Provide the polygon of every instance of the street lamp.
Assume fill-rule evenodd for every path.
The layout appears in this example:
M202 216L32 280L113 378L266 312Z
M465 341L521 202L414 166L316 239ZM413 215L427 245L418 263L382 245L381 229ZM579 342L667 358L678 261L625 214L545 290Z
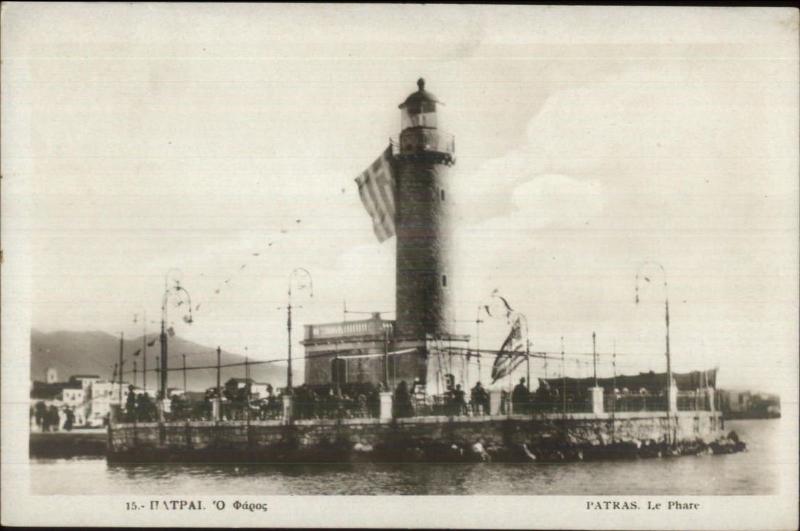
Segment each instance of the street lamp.
M481 362L480 339L480 324L484 322L481 318L481 313L484 307L479 304L477 310L475 322L476 326L476 339L477 361L477 370L478 376L477 381L480 381L482 379L481 368Z
M666 271L660 263L652 261L648 261L640 264L636 274L635 297L635 303L639 304L639 281L640 275L646 282L650 283L650 278L641 274L643 269L648 266L656 266L662 274L665 300L664 304L665 310L665 321L666 331L665 340L666 344L667 380L666 395L667 405L666 405L668 429L668 438L669 436L669 424L672 388L672 376L670 346L670 328L668 292L668 287Z
M174 268L169 270L165 276L164 285L164 290L162 298L162 310L160 340L161 353L160 360L160 396L162 400L166 400L167 396L167 355L168 357L166 323L168 319L168 302L170 295L178 297L178 305L188 302L188 314L183 316L183 320L188 324L193 323L192 312L192 305L190 296L188 291L180 285L180 280L174 278L175 286L169 286L169 275L174 271L180 271ZM185 297L186 301L181 300L181 297Z
M157 321L150 321L148 322L146 310L142 309L142 323L143 327L142 334L142 346L141 350L143 366L142 371L143 384L142 387L145 394L147 394L147 350L148 346L153 346L155 340L149 343L147 340L147 323L155 323ZM134 314L133 322L135 325L138 321L138 314Z
M304 276L308 283L302 283L297 286L298 291L309 287L309 296L313 298L313 280L309 271L301 267L297 267L290 273L288 283L287 323L288 338L287 363L287 393L291 395L293 393L292 384L292 284L295 279L300 280Z

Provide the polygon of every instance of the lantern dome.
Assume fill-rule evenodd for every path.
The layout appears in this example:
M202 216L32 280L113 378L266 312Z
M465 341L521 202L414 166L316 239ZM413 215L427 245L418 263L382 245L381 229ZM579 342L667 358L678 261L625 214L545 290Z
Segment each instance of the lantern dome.
M436 128L440 125L437 113L437 105L444 105L431 93L425 90L425 82L422 77L417 81L418 91L409 95L403 103L399 105L401 112L401 130L418 127L431 128Z
M405 101L398 106L401 109L416 106L422 103L433 103L431 104L442 103L433 94L425 90L425 81L422 77L417 80L418 90L407 97Z

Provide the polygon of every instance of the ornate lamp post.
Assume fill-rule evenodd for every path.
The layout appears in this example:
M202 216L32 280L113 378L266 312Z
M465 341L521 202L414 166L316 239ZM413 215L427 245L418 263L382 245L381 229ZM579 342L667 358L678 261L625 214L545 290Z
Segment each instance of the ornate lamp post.
M479 304L477 310L475 322L476 328L476 340L477 362L477 372L478 374L477 381L480 381L482 378L481 369L482 371L481 362L480 339L480 324L484 322L481 318L481 313L484 307Z
M188 313L182 317L187 324L193 323L192 312L192 305L189 293L185 288L181 286L179 279L174 279L175 285L169 287L169 275L174 271L180 271L173 268L169 270L165 276L164 285L164 290L162 298L162 310L160 340L161 353L160 360L160 389L159 393L162 400L167 400L167 387L168 375L167 368L168 362L167 333L166 324L168 320L168 302L171 295L178 298L178 305L188 302ZM184 296L186 300L181 300Z
M666 329L665 340L666 344L665 349L667 368L667 382L666 393L667 407L666 405L668 427L670 421L670 410L672 402L672 375L671 364L670 341L670 324L669 311L668 288L667 278L665 269L660 263L652 261L648 261L640 264L636 274L635 299L637 305L639 302L639 283L640 275L646 282L650 282L649 277L642 275L642 271L645 267L652 266L656 266L662 273L665 300L664 304L665 310L665 325ZM668 428L668 443L669 441L669 434L671 430Z
M142 333L142 346L141 350L143 367L142 368L142 377L143 383L142 388L145 394L147 394L147 347L153 345L155 341L148 344L147 337L147 325L148 323L146 310L142 309L142 324L143 328ZM133 323L138 324L138 314L134 314ZM150 321L150 323L154 323L157 321Z
M297 267L289 274L288 287L287 320L288 343L287 356L287 393L291 395L293 391L292 384L292 291L293 280L301 281L303 276L307 282L298 284L297 289L300 290L307 288L309 289L309 296L313 298L313 280L309 271L301 267Z

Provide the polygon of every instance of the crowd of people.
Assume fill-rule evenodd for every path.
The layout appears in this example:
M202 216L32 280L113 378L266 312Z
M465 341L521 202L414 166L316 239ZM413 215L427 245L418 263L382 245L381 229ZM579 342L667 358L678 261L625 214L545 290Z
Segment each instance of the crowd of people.
M422 383L417 378L410 385L404 380L399 382L393 391L393 417L400 418L429 415L472 416L513 413L522 414L545 411L551 406L561 405L557 390L551 390L545 382L541 383L535 393L529 393L525 378L521 378L511 392L501 390L498 411L492 412L489 392L479 381L468 391L448 377L445 392L438 396L428 396ZM304 384L293 389L293 418L300 419L375 418L380 417L380 393L386 389L381 384L354 383L341 385L311 386ZM222 418L226 420L275 420L283 417L283 390L275 391L268 385L266 396L251 397L248 387L222 389ZM202 400L193 402L180 395L172 396L168 420L211 420L213 416L213 401L218 395L215 389L209 389ZM144 422L157 420L158 416L156 405L149 395L130 392L123 416L128 420Z
M129 386L127 400L125 406L123 417L129 422L135 421L140 422L150 422L158 420L158 411L155 403L148 393L135 393L133 386Z
M42 401L38 401L31 409L31 416L36 427L43 432L57 431L61 429L68 431L72 429L75 423L75 414L72 408L66 406L58 407L52 404L48 406Z
M332 385L321 387L315 389L305 384L295 389L294 400L294 413L296 418L304 419L325 418L361 418L378 417L380 412L380 398L381 386L368 383L357 383L359 384Z
M421 385L416 380L410 389L405 381L400 382L394 392L394 417L406 417L426 415L468 416L487 415L491 413L490 406L490 395L481 382L477 382L470 391L468 401L466 392L460 384L455 384L452 378L447 378L446 383L446 389L443 395L430 398L424 396L424 392L420 393ZM521 378L520 382L512 391L509 404L509 394L503 389L500 394L499 412L504 415L511 406L514 413L527 413L532 411L532 396L528 391L525 378Z

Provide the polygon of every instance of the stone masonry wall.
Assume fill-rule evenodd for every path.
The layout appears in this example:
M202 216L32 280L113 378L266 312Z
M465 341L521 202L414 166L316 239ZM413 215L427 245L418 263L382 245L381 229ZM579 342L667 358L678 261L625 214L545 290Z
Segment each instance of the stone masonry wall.
M109 429L110 453L135 452L139 450L171 450L182 452L213 449L246 450L291 447L302 451L336 447L351 448L357 446L407 448L434 443L468 448L478 441L486 447L510 447L525 444L532 450L556 444L567 447L605 446L612 443L661 442L665 440L668 425L666 416L648 412L594 416L587 414L536 416L454 417L422 417L389 421L376 419L312 420L296 421L290 426L277 421L243 421L166 423L162 426L156 423L118 424ZM722 435L722 421L718 412L682 412L671 417L669 421L675 442L689 442L699 440L710 442Z

